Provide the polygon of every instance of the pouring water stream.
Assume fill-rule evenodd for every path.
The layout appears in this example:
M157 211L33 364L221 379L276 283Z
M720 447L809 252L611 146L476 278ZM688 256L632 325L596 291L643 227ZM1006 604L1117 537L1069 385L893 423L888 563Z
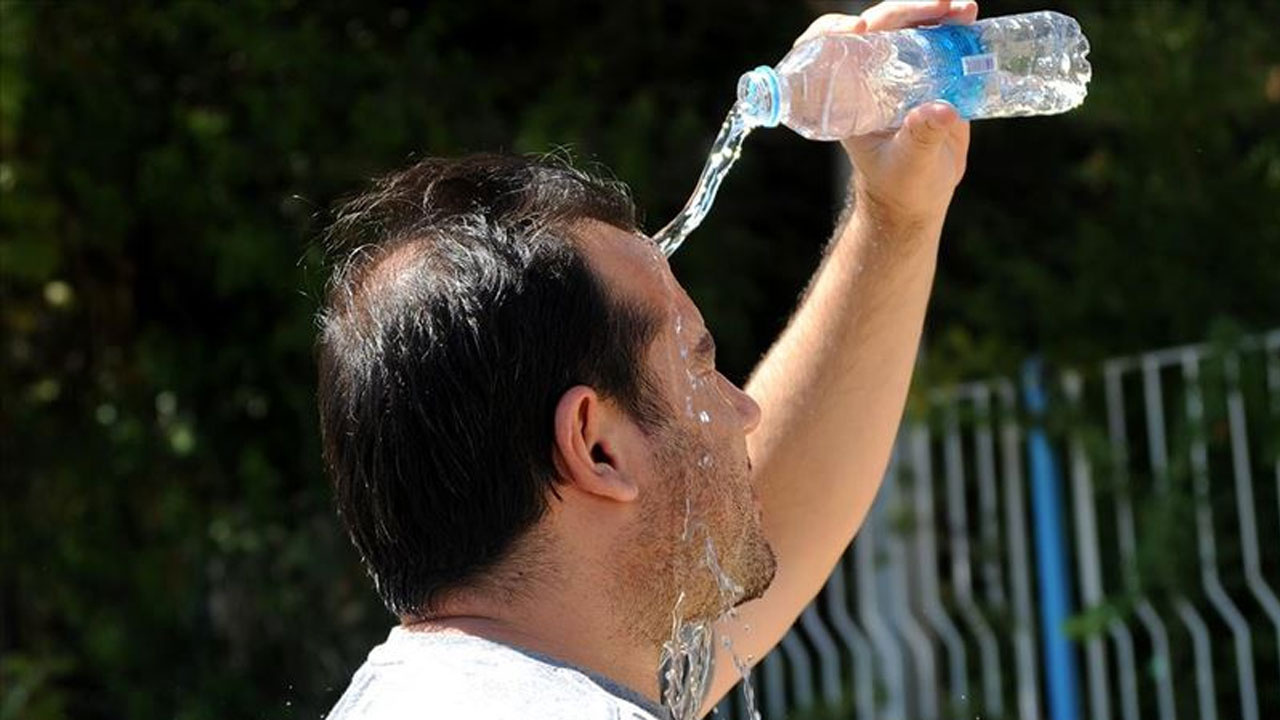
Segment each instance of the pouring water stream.
M740 155L743 142L754 126L748 120L749 115L745 103L737 102L727 116L714 142L695 189L683 208L670 222L653 236L661 251L667 256L672 255L683 243L690 233L699 226L711 208L720 184Z

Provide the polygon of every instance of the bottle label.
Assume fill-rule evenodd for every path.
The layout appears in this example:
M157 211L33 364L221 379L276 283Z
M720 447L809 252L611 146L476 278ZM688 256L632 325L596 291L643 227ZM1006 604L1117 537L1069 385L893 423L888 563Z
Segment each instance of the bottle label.
M996 71L996 54L991 53L968 56L961 58L962 66L962 71L965 76L988 74Z

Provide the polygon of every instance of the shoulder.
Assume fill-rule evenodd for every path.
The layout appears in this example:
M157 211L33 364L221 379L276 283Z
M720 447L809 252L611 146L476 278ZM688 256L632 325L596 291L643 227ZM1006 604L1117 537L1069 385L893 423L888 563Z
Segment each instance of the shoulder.
M473 718L477 720L496 720L538 718L563 718L567 720L655 720L654 714L605 690L581 672L546 662L502 645L466 636L393 632L387 642L374 649L328 717L332 720L374 719L387 720Z

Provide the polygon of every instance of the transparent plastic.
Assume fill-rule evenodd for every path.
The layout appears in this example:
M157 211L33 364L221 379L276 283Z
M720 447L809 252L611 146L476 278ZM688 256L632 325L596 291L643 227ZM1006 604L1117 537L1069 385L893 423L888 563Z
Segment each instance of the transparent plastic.
M1060 13L1044 11L986 19L969 25L949 25L856 35L824 35L797 46L774 68L762 67L745 74L739 82L739 106L748 126L774 126L781 123L811 140L832 140L899 127L910 109L931 100L946 100L967 119L1054 114L1069 110L1083 103L1092 71L1086 57L1090 47L1077 21Z

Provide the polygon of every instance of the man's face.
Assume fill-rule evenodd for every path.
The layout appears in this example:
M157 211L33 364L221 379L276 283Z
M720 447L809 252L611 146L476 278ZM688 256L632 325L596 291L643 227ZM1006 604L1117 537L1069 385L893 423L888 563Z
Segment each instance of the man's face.
M588 259L612 292L648 306L660 320L659 329L646 354L647 369L672 412L667 425L649 436L648 470L636 526L627 543L628 552L638 553L634 569L636 586L623 590L656 601L655 591L675 602L683 592L679 614L686 619L713 619L735 605L760 596L772 580L776 563L761 526L760 507L752 484L746 437L759 423L760 411L756 403L715 369L715 345L695 305L673 277L665 259L649 240L601 223L590 223L582 234Z

